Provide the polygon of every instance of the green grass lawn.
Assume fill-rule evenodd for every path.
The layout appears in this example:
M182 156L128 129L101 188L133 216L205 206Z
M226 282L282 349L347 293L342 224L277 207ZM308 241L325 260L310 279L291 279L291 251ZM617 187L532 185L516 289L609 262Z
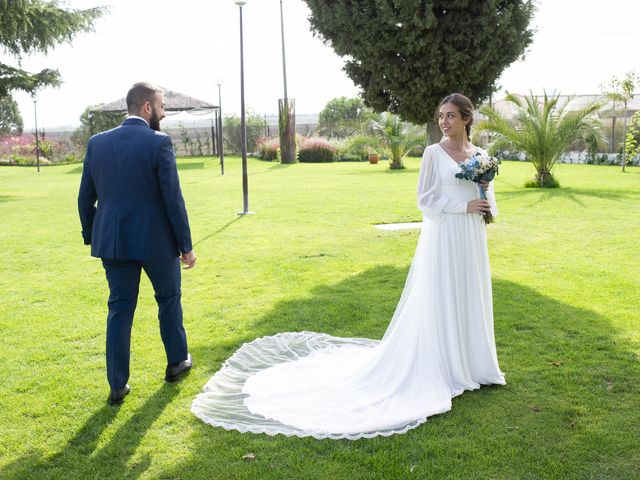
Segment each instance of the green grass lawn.
M315 330L343 336L381 337L400 295L419 232L379 232L371 224L420 220L414 201L419 160L410 158L407 170L391 172L384 164L301 164L288 166L249 160L250 207L257 215L237 217L242 204L240 159L228 158L224 178L214 159L180 159L182 185L189 212L198 265L183 275L185 322L195 366L190 376L176 386L163 383L165 362L150 283L143 279L132 338L131 394L120 408L108 407L104 356L107 286L101 265L83 244L75 206L81 166L44 167L38 176L33 168L0 167L0 338L0 479L75 479L132 478L155 479L446 479L640 479L640 355L639 310L640 169L577 165L557 165L556 175L564 188L545 191L521 187L534 174L531 164L504 162L496 182L500 217L489 229L498 355L509 384L466 393L454 399L452 410L403 435L352 442L277 437L229 432L204 425L189 412L191 401L226 358L245 341L283 331ZM246 453L255 453L255 461L242 460Z

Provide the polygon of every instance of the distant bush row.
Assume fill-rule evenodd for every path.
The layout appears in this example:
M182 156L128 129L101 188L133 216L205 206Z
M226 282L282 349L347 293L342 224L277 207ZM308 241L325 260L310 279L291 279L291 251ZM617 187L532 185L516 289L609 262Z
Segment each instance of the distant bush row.
M35 136L30 134L24 134L20 135L16 135L0 137L0 165L19 165L24 166L35 165L37 162ZM57 141L45 139L39 139L38 143L39 149L39 160L41 165L46 165L52 163L61 164L78 162L78 157L76 149L72 143L65 140Z
M377 153L371 146L372 142L367 136L358 135L341 139L327 139L320 137L306 137L297 135L297 157L300 162L307 163L352 162L368 161L369 155ZM257 140L255 156L261 160L270 161L280 161L280 146L278 137L264 137ZM423 148L418 146L409 155L418 157L422 156Z

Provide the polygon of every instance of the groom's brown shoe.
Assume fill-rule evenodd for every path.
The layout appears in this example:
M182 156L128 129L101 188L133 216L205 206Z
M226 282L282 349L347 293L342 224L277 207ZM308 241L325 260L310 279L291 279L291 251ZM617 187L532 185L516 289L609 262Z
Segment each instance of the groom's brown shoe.
M187 359L181 362L174 363L167 365L165 379L168 382L176 382L182 378L188 373L192 366L192 358L190 354L188 354Z
M122 404L125 396L129 394L130 390L130 387L127 383L125 386L119 389L112 389L108 398L108 404L113 406Z

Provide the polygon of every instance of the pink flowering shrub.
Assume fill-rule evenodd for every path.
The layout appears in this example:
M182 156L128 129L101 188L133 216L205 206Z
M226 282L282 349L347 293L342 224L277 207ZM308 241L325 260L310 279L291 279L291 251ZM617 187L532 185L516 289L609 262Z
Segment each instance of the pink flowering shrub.
M279 159L279 153L280 147L278 138L263 137L257 140L256 150L258 158L267 161L273 161Z
M24 135L4 136L0 137L0 158L6 158L14 154L25 154L23 155L35 154L35 136L28 134L22 134Z
M0 165L36 165L36 147L35 136L31 134L21 134L23 135L5 136L0 137ZM69 142L65 140L57 141L52 141L45 139L39 139L39 155L41 164L58 163L72 163L77 161L78 156L75 147Z
M334 162L337 149L328 140L321 138L301 138L299 145L298 158L300 162L315 163L319 163Z

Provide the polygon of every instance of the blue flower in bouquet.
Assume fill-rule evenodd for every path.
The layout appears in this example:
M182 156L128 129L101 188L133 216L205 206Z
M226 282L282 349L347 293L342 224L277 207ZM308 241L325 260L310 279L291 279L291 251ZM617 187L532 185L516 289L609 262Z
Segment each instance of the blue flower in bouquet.
M478 183L482 181L489 182L493 180L499 169L500 160L484 153L479 152L460 165L460 172L456 173L454 177L461 179L466 179ZM493 223L493 218L490 212L483 216L486 223ZM486 200L486 193L480 184L478 186L480 194L480 198Z

